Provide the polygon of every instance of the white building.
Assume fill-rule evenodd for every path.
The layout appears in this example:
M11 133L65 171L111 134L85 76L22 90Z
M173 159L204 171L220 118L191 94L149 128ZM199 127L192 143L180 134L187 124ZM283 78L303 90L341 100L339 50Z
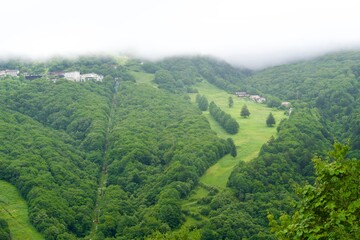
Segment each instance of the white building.
M6 71L6 75L11 75L9 76L17 77L20 71L18 70L4 70Z
M283 102L282 101L281 106L287 107L285 108L290 108L291 107L291 103L289 102Z
M249 98L251 100L257 102L261 97L258 95L250 95Z
M5 76L10 76L17 77L20 72L19 70L11 70L8 69L0 71L0 77Z
M79 71L74 71L72 72L65 72L64 75L65 79L72 81L79 82L81 80L81 76Z
M90 73L86 74L82 74L81 77L80 81L83 82L90 80L101 81L102 81L103 77L102 75L99 75L95 73Z
M258 95L250 95L249 98L251 100L258 103L262 103L266 102L266 99Z
M245 92L235 92L235 95L239 97L247 97L250 95Z
M260 100L259 98L257 102L260 103L265 103L266 102L266 98L262 97L260 97Z

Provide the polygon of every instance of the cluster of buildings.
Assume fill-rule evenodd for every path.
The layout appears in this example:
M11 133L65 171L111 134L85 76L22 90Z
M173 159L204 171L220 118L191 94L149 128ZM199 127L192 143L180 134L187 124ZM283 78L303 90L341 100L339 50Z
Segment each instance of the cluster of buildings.
M103 80L103 76L95 73L82 74L81 75L79 71L74 71L72 72L67 72L63 73L64 78L71 81L80 82L84 82L90 80L101 81Z
M251 95L246 92L235 92L235 94L237 97L244 98L248 98L252 101L259 103L264 103L266 102L266 98L262 97L258 95Z
M19 70L11 70L8 69L4 70L0 70L0 77L9 76L17 77L20 72Z
M235 95L240 98L248 98L248 99L257 103L264 103L266 102L266 98L262 97L258 95L251 95L246 92L235 92ZM278 106L288 110L289 115L290 115L293 109L291 106L292 106L290 102L282 102L280 106Z
M59 78L64 78L71 81L78 82L83 82L91 80L97 81L101 81L103 80L103 76L95 73L79 74L81 73L78 71L75 71L71 72L49 72L48 75L50 77L52 81L55 81ZM19 70L11 70L7 69L5 70L0 70L0 77L10 76L14 77L18 77L20 72ZM47 75L30 75L25 73L24 75L25 79L29 80L33 80L39 78L45 77Z

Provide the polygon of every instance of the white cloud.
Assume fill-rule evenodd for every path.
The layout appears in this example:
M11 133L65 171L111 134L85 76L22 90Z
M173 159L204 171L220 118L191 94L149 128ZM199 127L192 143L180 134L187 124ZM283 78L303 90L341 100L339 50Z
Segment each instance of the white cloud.
M32 0L6 0L2 4L0 18L2 24L0 42L0 55L5 56L10 54L40 57L56 54L73 54L93 52L132 51L144 56L156 58L176 54L206 54L215 55L238 64L256 67L282 62L293 58L312 55L336 49L360 45L360 33L357 29L360 22L360 16L357 12L360 4L353 0L333 1L306 0L300 1L286 0L237 0L155 0L151 1L141 0L87 0L64 0L60 1Z

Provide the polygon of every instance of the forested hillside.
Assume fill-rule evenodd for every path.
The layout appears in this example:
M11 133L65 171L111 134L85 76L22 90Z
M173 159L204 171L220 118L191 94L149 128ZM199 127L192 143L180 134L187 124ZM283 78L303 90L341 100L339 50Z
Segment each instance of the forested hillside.
M176 95L147 86L137 86L126 81L133 78L114 78L109 74L102 83L86 82L81 84L59 79L55 84L44 77L31 81L7 77L1 81L2 125L1 178L15 185L29 203L30 211L30 220L39 231L43 233L46 239L68 239L74 237L84 237L90 234L93 222L96 221L96 234L98 238L119 236L123 239L142 238L157 230L168 231L179 226L183 220L179 199L186 197L189 192L197 183L199 177L213 163L230 151L229 143L216 137L199 110L183 95ZM105 189L98 193L98 185L104 173L106 177ZM98 204L102 214L92 213ZM92 65L85 61L84 68Z
M185 198L197 183L198 179L209 166L225 154L229 153L230 149L226 141L218 139L215 134L211 131L207 122L200 111L191 106L190 102L179 95L174 95L154 89L149 86L136 86L132 84L120 84L116 97L116 105L113 128L111 132L108 161L108 187L105 194L103 214L100 218L100 229L105 237L113 237L117 236L121 239L135 239L148 235L157 230L166 231L177 228L183 222L183 216L180 205L180 199Z
M255 71L234 67L222 61L203 57L191 57L171 58L156 62L116 57L82 57L72 60L56 58L43 62L12 60L0 62L0 69L19 69L19 77L5 76L0 79L0 178L14 185L28 204L30 223L47 239L275 239L282 236L274 222L283 214L299 214L294 206L301 198L296 192L296 186L318 183L314 168L313 157L324 158L336 139L352 147L341 159L360 157L360 110L359 106L360 52L352 52L328 55L317 59ZM209 111L213 119L230 134L237 134L242 127L226 108L219 108L214 102L208 103L205 96L198 95L197 103L191 101L189 94L198 92L199 84L205 82L230 93L239 91L266 96L268 107L285 110L288 117L275 125L277 134L264 143L258 156L247 163L236 157L236 148L242 150L242 146L235 146L233 141L219 138L202 112ZM199 180L208 168L230 152L237 164L223 189L207 186L208 194L196 202L200 209L197 223L184 226L185 220L190 213L184 210L182 204L199 184ZM100 74L104 76L102 81L73 82L61 76L70 71ZM0 216L0 238L11 239L11 226ZM359 206L353 203L354 210L346 215L357 226ZM357 185L352 182L351 201L356 201ZM271 233L267 216L270 212L274 231ZM286 101L291 103L291 111L280 104ZM350 227L346 225L343 229L357 230ZM292 228L290 222L283 227ZM293 221L303 218L294 216ZM251 116L245 119L251 122Z
M345 52L343 53L330 54L313 60L300 62L295 64L283 65L261 71L246 79L245 84L251 88L255 88L265 94L271 95L274 102L280 103L280 99L292 102L294 106L299 107L316 108L321 115L321 119L326 125L333 136L344 142L349 139L353 156L359 158L359 113L360 65L360 52Z

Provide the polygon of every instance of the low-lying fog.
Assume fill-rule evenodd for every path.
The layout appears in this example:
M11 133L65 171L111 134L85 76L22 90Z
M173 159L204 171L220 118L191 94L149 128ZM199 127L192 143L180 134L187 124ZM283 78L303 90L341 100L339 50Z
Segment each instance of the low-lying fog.
M157 59L171 55L198 54L217 56L235 65L257 69L311 57L333 51L354 49L360 46L360 32L357 27L360 20L358 12L360 4L355 0L329 1L320 0L316 1L309 0L297 1L275 0L271 1L261 0L248 1L236 0L181 0L168 1L164 0L147 1L143 0L99 0L85 1L57 0L53 1L39 0L13 0L2 3L0 18L2 23L0 39L0 58L18 56L40 58L56 55L69 56L90 53L123 53L151 59Z

